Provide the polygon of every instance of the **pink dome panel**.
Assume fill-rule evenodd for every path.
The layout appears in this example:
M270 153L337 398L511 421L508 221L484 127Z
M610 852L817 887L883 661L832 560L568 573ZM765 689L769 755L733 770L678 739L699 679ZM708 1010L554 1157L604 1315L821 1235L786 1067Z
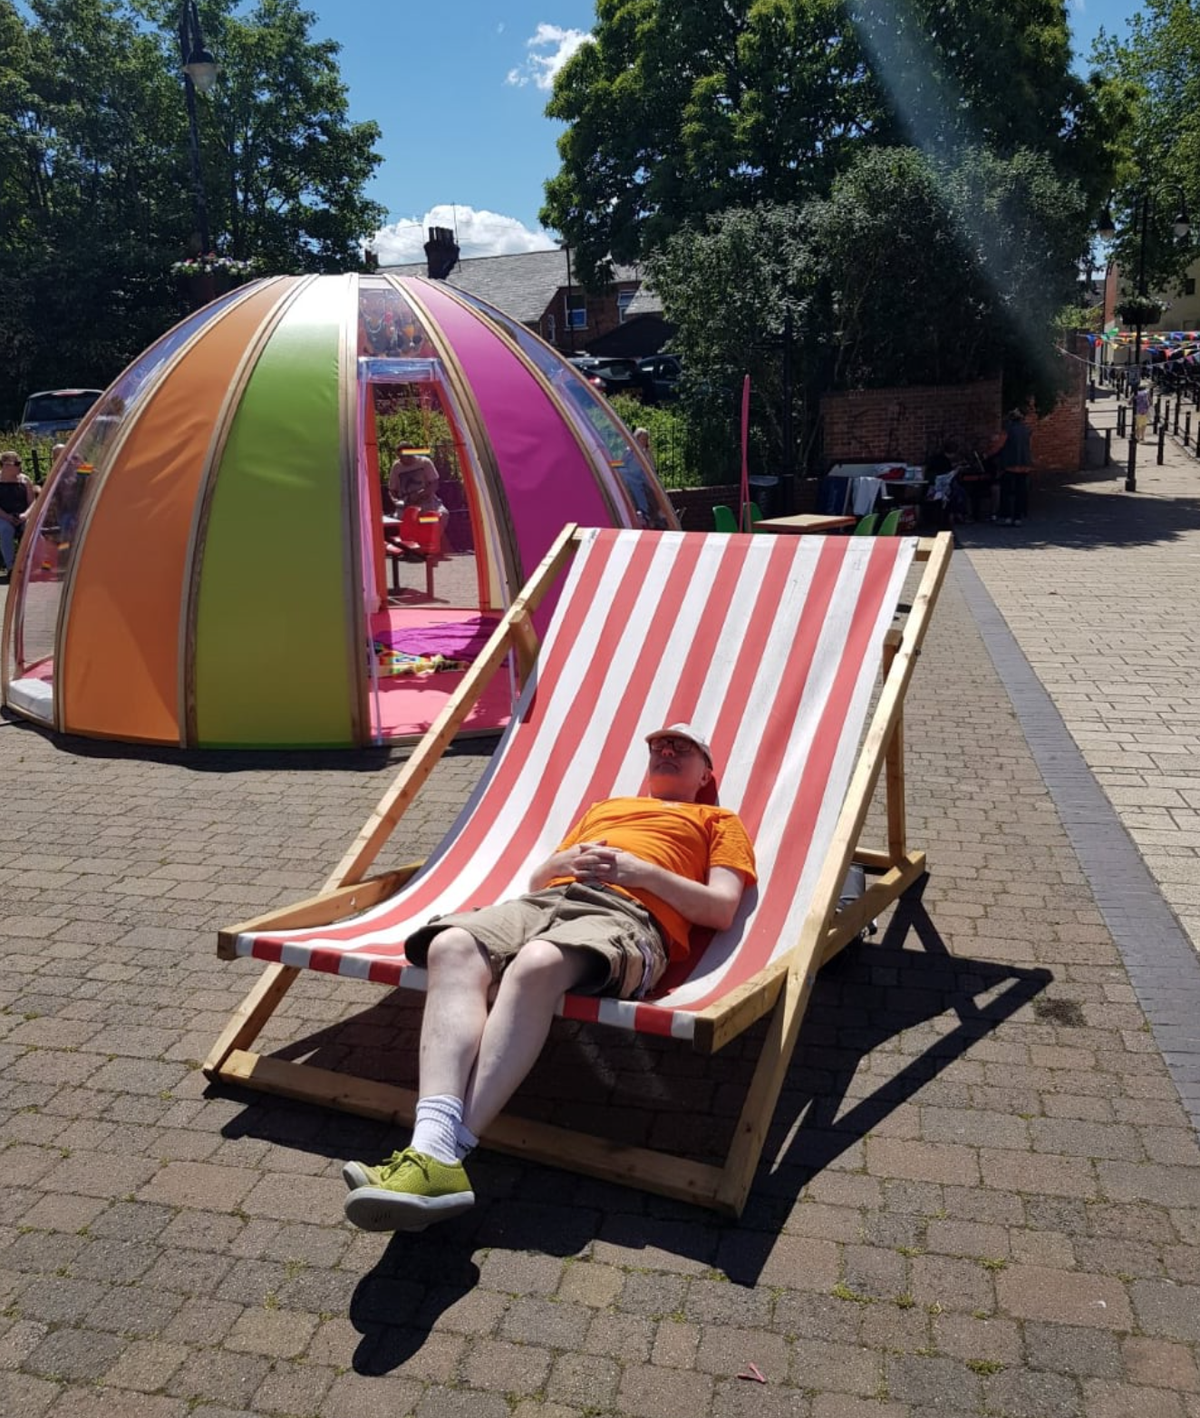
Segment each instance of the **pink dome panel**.
M601 490L597 474L539 375L531 371L509 343L483 320L430 283L422 281L418 296L442 329L468 381L487 428L498 463L524 574L529 575L567 521L599 526L614 526L614 509ZM618 513L615 524L620 526L626 519Z

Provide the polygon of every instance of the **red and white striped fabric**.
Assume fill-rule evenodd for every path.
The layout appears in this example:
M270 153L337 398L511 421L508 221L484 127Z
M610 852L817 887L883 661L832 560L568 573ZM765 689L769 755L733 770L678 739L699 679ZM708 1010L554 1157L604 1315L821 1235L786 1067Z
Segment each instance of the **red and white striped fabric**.
M794 944L833 833L858 750L882 650L916 546L915 539L740 536L596 530L584 532L520 707L475 791L440 846L402 891L371 910L334 926L238 936L237 954L395 985L424 986L424 971L407 966L402 949L407 932L433 915L499 900L525 891L532 868L551 853L584 809L597 800L644 791L647 731L682 720L694 724L712 743L722 804L738 811L754 840L760 875L729 930L707 938L696 932L690 961L672 966L652 1001L636 1003L569 995L563 1015L689 1039L695 1012L712 1005Z

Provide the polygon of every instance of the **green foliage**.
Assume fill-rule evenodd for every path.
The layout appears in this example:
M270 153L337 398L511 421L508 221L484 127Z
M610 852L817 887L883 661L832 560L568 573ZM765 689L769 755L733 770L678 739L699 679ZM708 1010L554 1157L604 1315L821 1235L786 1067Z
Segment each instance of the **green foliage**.
M363 188L381 159L373 150L381 132L375 122L351 123L348 119L348 95L337 65L338 44L308 38L316 17L293 0L260 0L245 18L238 15L235 0L208 0L200 8L205 40L221 62L218 84L199 101L204 170L213 232L224 238L233 257L253 257L268 271L341 271L358 266L359 240L382 224L386 210L363 197ZM146 0L147 8L167 28L176 23L177 5ZM172 34L166 44L172 63L178 65L177 38Z
M1127 118L1120 131L1123 160L1117 172L1117 189L1110 209L1119 235L1113 252L1125 273L1137 273L1144 248L1147 289L1176 290L1187 268L1200 254L1200 21L1200 7L1192 0L1146 0L1131 19L1125 40L1102 33L1091 57L1111 92L1125 95ZM1171 229L1182 199L1186 202L1192 230L1187 240L1177 241ZM1142 243L1143 218L1147 241Z
M728 208L795 204L827 193L864 147L904 144L950 159L962 149L986 147L1005 157L1026 148L1046 154L1054 173L1077 180L1094 208L1111 182L1113 97L1103 81L1083 81L1072 73L1066 8L1056 0L856 0L679 0L668 6L645 0L599 0L593 36L559 72L547 113L567 126L559 141L561 169L547 184L541 220L571 244L582 280L594 281L608 261L644 258L680 229Z
M1148 297L1133 296L1121 302L1116 308L1116 313L1122 324L1127 326L1152 325L1160 319L1163 313L1163 306L1157 301Z
M796 440L792 465L803 464L816 436L816 409L821 390L963 382L1004 372L1007 400L1051 407L1060 384L1055 316L1073 293L1077 255L1087 240L1087 202L1076 185L1058 178L1046 156L1020 151L1007 160L981 149L961 149L954 162L935 163L911 148L866 149L834 183L830 196L798 205L729 210L674 235L647 263L648 273L676 330L671 346L684 357L683 408L697 434L709 423L707 442L724 464L707 481L736 476L737 450L730 446L744 374L751 375L751 464L753 471L777 472L786 465L784 415L787 396Z
M832 385L838 389L877 385L958 383L1003 371L1009 403L1022 403L1032 395L1043 410L1053 405L1060 375L1052 354L1055 313L1073 295L1078 257L1088 241L1089 205L1076 184L1059 179L1047 157L1023 149L1005 159L984 148L961 149L951 161L932 161L909 149L866 151L835 187L828 201L811 203L805 210L818 282L824 279L831 294Z
M645 427L648 433L660 483L664 488L674 489L695 486L702 481L697 465L695 439L684 412L677 406L646 405L630 395L616 395L611 401L614 409L631 431L638 427Z
M44 482L50 466L53 441L48 439L34 439L12 427L7 429L0 428L0 449L17 451L22 460L22 471L33 480L38 483Z
M816 293L811 252L798 208L764 205L757 208L734 208L711 218L703 229L682 228L647 263L647 273L675 330L671 348L684 358L679 400L696 448L695 468L704 484L718 484L737 479L740 470L739 421L744 376L750 374L752 397L752 469L775 474L783 464L783 337L790 311L795 344L789 353L794 367L791 389L794 413L802 419L806 405L806 380L812 376L817 361L805 358L809 311Z
M30 389L63 385L104 387L136 355L186 312L182 292L170 274L171 263L196 250L186 114L179 72L178 3L124 0L31 0L27 11L0 0L0 418L15 419ZM235 17L233 0L201 4L205 38L222 65L217 87L196 104L212 237L226 256L258 258L267 270L339 270L358 264L357 241L375 229L384 213L361 195L375 164L375 124L351 124L336 64L337 45L307 39L313 17L290 0L262 0L249 15Z

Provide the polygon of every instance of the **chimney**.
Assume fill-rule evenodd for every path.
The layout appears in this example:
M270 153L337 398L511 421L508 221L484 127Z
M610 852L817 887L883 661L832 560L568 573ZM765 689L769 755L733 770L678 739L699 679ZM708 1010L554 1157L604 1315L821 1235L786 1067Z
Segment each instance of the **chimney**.
M430 279L443 280L447 278L459 260L459 248L450 229L432 226L429 230L429 238L424 247L426 255L428 275Z

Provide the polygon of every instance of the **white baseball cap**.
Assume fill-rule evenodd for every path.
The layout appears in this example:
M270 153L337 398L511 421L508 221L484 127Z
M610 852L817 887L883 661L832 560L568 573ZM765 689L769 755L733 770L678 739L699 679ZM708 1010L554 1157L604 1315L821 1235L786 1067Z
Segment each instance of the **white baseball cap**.
M670 736L684 738L696 745L700 750L710 768L712 767L712 755L710 746L706 739L700 734L689 723L676 723L649 733L646 737L646 742L651 745L657 739Z

